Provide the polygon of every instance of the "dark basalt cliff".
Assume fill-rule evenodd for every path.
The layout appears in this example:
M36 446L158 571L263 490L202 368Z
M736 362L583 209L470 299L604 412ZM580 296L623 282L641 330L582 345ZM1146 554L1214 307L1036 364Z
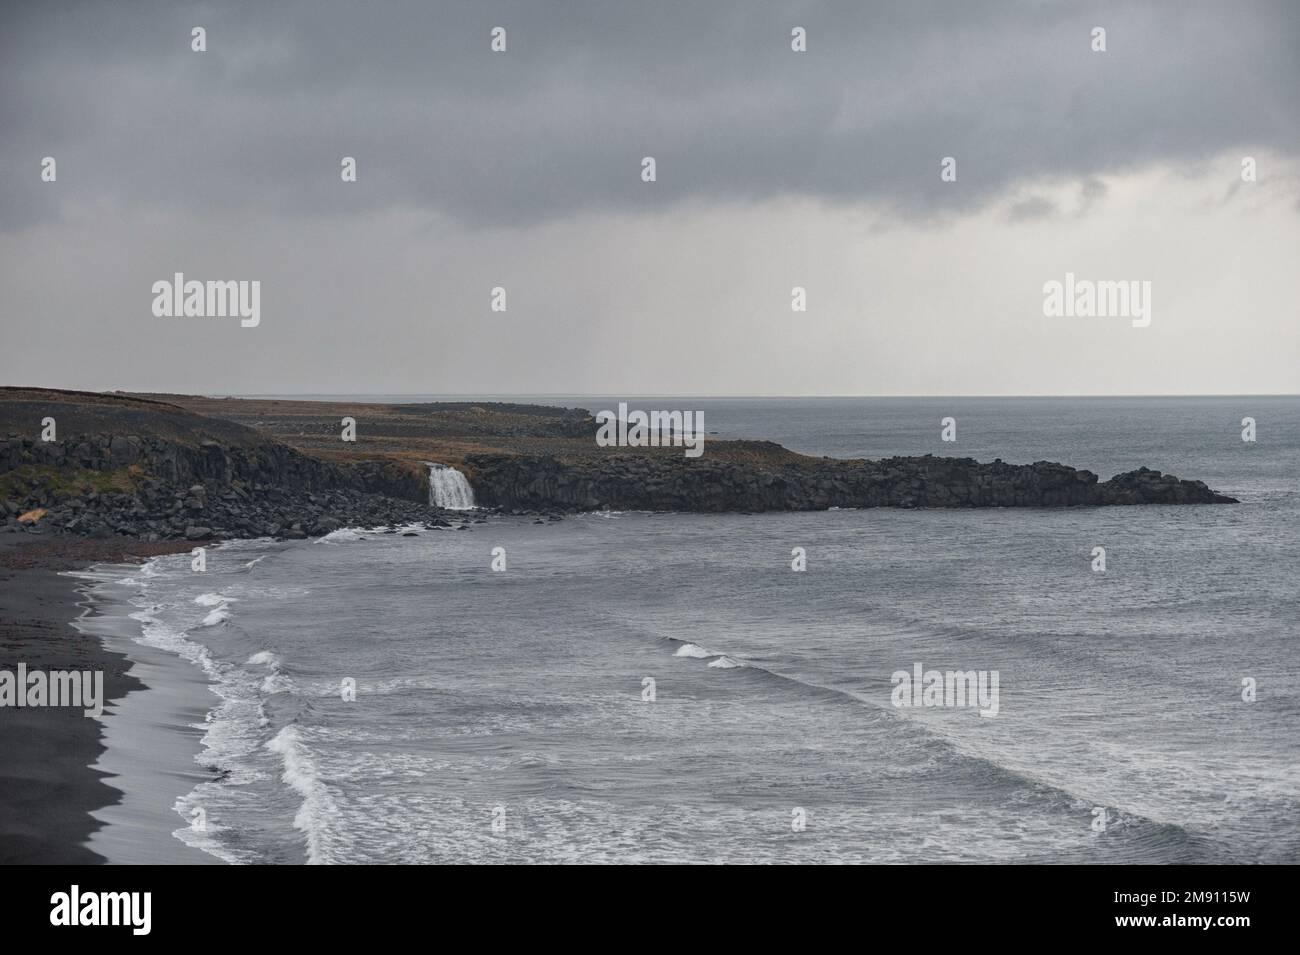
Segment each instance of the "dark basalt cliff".
M200 540L255 536L308 537L344 526L463 523L466 518L429 507L428 459L464 469L481 506L511 511L565 512L605 509L701 512L814 510L832 507L1053 507L1128 504L1236 503L1198 481L1187 481L1144 468L1102 482L1092 473L1048 462L1023 465L927 456L869 461L806 457L765 441L711 441L700 458L687 458L675 448L623 451L595 446L593 418L581 409L466 403L350 407L309 402L186 398L203 412L147 397L4 388L0 395L0 464L0 530L33 534L68 533L84 537ZM363 438L349 445L338 440L339 416L355 411ZM48 417L58 421L58 440L41 441L39 424Z
M834 507L1053 507L1094 505L1236 503L1234 499L1215 493L1202 482L1182 480L1144 468L1100 482L1095 474L1048 461L1022 465L977 462L971 458L899 457L876 461L804 458L800 463L772 467L708 459L707 450L703 457L620 455L573 463L546 456L469 455L465 460L478 501L487 505L530 510L546 508L574 511L601 509L716 512L736 511L813 510Z
M209 438L195 445L134 435L91 434L49 442L17 437L0 440L0 518L12 527L23 514L38 509L45 512L30 522L32 530L66 532L98 537L123 536L161 539L182 537L196 540L259 536L304 537L323 534L340 527L428 521L437 517L429 508L427 475L390 461L369 461L341 464L322 461L273 442L230 447Z

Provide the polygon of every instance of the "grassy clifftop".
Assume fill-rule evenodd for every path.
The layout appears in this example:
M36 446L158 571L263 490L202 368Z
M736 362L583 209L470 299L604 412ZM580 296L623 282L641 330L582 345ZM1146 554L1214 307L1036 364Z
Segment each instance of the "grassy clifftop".
M12 434L33 437L40 436L45 418L54 417L57 435L92 434L132 434L197 445L206 440L215 440L229 446L252 446L267 441L266 437L254 429L228 419L210 418L165 401L136 396L26 387L0 387L0 435Z
M59 434L133 434L196 445L211 439L228 446L250 447L270 441L282 443L311 456L339 464L388 459L411 467L429 460L469 469L467 458L483 454L548 455L572 464L592 463L612 454L681 458L681 448L599 448L595 443L596 423L588 410L503 402L451 402L392 404L133 393L97 393L34 388L0 388L0 433L36 437L46 416L55 417ZM768 441L708 441L709 459L754 466L797 466L815 461ZM356 420L356 441L341 441L342 418Z

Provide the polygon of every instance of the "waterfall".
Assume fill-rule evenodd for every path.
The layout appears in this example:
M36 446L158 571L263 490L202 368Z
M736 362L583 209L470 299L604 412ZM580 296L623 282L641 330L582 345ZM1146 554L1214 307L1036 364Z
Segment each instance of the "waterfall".
M429 484L430 488L429 503L440 508L455 510L472 510L475 506L475 500L472 488L463 474L454 468L444 465L426 462L429 468Z

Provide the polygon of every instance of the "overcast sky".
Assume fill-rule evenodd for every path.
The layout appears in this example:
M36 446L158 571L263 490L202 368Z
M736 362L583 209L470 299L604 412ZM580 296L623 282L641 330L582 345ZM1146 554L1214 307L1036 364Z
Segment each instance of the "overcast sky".
M228 393L967 394L1300 393L1300 3L894 2L791 0L431 2L63 3L6 4L0 27L0 384ZM179 271L189 279L260 280L261 324L244 329L236 318L155 318L152 284ZM1045 317L1043 285L1070 272L1080 279L1151 282L1151 325L1137 328L1127 317ZM357 158L358 182L341 181L341 157ZM792 287L807 288L807 312L791 311ZM493 287L506 288L507 311L489 309ZM792 28L807 29L807 52L791 50ZM957 181L941 182L940 162L955 157ZM657 181L642 182L642 157L655 157ZM207 52L191 51L193 27L206 29ZM496 26L506 28L506 52L489 48ZM57 181L40 178L45 156L57 160ZM1245 156L1256 159L1257 182L1242 182ZM1093 52L1093 27L1105 28L1106 52Z

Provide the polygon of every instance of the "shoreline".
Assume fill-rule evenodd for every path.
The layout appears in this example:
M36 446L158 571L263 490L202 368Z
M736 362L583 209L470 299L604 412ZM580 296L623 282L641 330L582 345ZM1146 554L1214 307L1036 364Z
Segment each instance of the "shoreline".
M3 534L0 543L0 670L14 671L21 662L29 672L63 670L104 672L103 713L87 718L79 707L0 707L0 864L227 864L225 860L174 834L187 822L173 807L199 784L216 778L194 758L202 753L208 713L218 701L206 676L181 654L141 641L145 625L125 588L119 596L107 589L138 572L154 557L190 551L193 541L96 540L61 536ZM405 525L379 525L399 534Z
M93 864L107 861L85 845L101 824L90 813L116 801L121 794L107 783L105 774L93 768L104 750L102 722L70 709L16 709L0 708L0 748L6 756L0 764L0 864ZM143 684L128 674L132 664L125 656L106 650L97 638L79 634L71 624L79 614L76 582L50 569L0 570L0 667L11 669L21 660L30 670L67 669L104 671L105 711Z
M170 683L187 664L175 657L170 667L132 639L140 633L138 622L117 613L91 592L92 583L84 577L94 565L113 563L129 569L150 557L180 550L176 541L142 546L140 542L19 540L5 534L0 543L0 669L13 670L20 661L30 670L102 671L104 675L104 712L97 718L85 717L80 709L55 707L31 708L0 707L0 847L0 864L98 864L137 861L208 862L220 861L170 835L184 824L167 799L162 811L141 813L141 799L155 806L162 800L158 780L203 774L193 756L199 752L197 731L178 722L175 693L193 695L193 686ZM132 818L162 821L169 812L174 820L161 839L146 838L156 852L124 853L122 839ZM160 737L134 749L126 742L134 732L142 743L151 726ZM102 631L112 625L122 632L120 639L110 639ZM187 738L177 728L192 736L193 748L177 749ZM165 750L155 748L162 735L170 738Z
M216 864L222 861L174 836L186 821L174 808L176 801L213 776L194 759L202 751L205 717L216 700L204 675L177 654L140 642L143 622L133 616L140 611L125 598L106 591L115 583L145 565L96 564L82 571L63 571L63 575L81 582L83 615L71 623L76 630L98 639L107 652L122 654L130 663L129 675L141 683L141 690L128 692L101 721L103 750L90 770L105 774L107 784L119 792L119 799L90 813L100 825L91 834L85 846L111 864Z

